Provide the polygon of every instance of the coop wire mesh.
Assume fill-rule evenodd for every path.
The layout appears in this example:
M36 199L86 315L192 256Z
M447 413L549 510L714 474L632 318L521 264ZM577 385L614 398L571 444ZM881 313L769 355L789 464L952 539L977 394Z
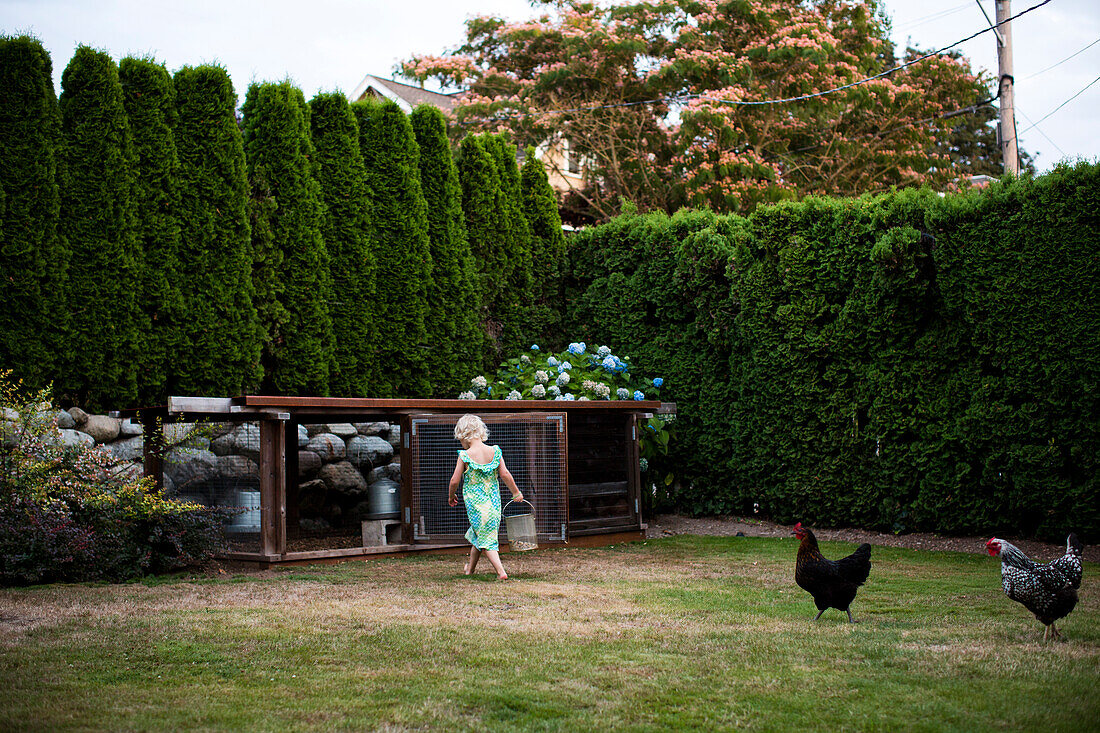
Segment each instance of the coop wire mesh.
M481 415L490 432L487 445L500 445L505 464L531 506L513 503L504 514L529 512L534 507L537 537L549 541L565 541L567 520L566 418L563 412ZM410 512L416 541L460 540L469 526L463 501L453 508L447 504L448 483L455 469L461 444L452 435L459 415L418 415L412 417L410 434L412 498ZM502 507L511 498L510 490L500 481ZM506 521L501 520L500 541L507 541Z

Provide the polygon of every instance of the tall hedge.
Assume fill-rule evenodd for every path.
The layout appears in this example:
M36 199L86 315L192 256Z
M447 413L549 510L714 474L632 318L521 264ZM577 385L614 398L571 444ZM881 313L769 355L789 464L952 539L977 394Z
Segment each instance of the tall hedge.
M136 405L136 357L143 328L139 323L143 318L135 303L142 265L137 240L134 192L134 154L117 66L108 54L80 45L62 75L62 93L59 99L64 143L61 194L61 227L72 250L68 291L70 318L65 355L66 373L64 395L90 410Z
M170 75L164 65L151 60L128 57L119 62L119 76L123 91L123 102L132 135L135 158L135 178L134 197L138 245L142 255L138 305L144 314L141 323L147 330L140 335L135 367L139 370L138 399L141 404L162 404L167 395L176 391L175 372L184 343L181 337L183 306L178 280L179 226L177 218L179 206L179 163L172 128L176 121L175 94Z
M326 216L315 171L314 151L309 132L309 110L299 89L287 82L251 84L243 108L243 140L251 185L272 197L276 206L269 211L272 247L283 257L276 271L278 285L275 292L285 317L280 322L261 321L261 327L268 338L263 389L277 394L327 395L333 351L332 321L329 311L332 295L328 253L322 236Z
M500 224L503 218L500 179L493 156L486 148L482 136L467 135L462 141L456 161L462 190L462 207L475 274L475 289L480 302L477 312L485 347L481 362L482 368L489 368L500 361L503 351L501 342L503 327L499 313L499 303L504 296L508 275L509 260L504 231Z
M330 392L336 396L360 397L369 395L378 379L379 364L376 354L376 336L379 304L376 293L376 242L372 227L365 168L359 146L358 126L346 98L340 92L316 95L310 102L310 121L321 196L326 208L324 239L330 256L333 293L332 323L335 341L334 365L330 378Z
M520 178L516 160L516 147L507 140L503 134L484 135L486 148L494 158L500 183L500 218L497 225L500 229L507 259L507 277L504 291L498 303L498 315L502 326L501 345L505 353L513 353L524 346L530 331L543 332L542 313L531 307L536 296L533 286L530 227L525 214Z
M538 318L547 330L554 330L560 322L560 289L561 267L565 251L565 239L555 194L549 183L545 167L538 158L533 147L527 147L520 176L521 190L524 214L530 228L530 255L532 282L532 307L540 311Z
M39 389L54 378L68 311L65 300L69 253L59 230L60 197L57 165L61 141L59 108L53 86L51 58L36 38L21 36L0 38L0 272L4 273L0 280L0 368L9 368L30 387Z
M248 205L249 193L244 152L235 114L236 96L226 70L216 65L181 68L174 76L178 115L175 138L180 165L180 286L184 307L185 354L179 354L179 389L183 394L225 396L254 391L263 375L260 365L260 334L253 299L251 236Z
M680 481L674 495L682 509L703 513L761 511L779 521L962 533L1019 533L1061 540L1069 530L1091 538L1100 536L1096 456L1100 453L1100 409L1095 392L1100 376L1100 261L1094 256L1100 225L1093 203L1100 188L1100 166L1081 164L1034 180L1023 179L979 193L942 198L931 192L910 191L864 199L815 199L760 208L747 219L686 212L675 216L625 216L570 238L567 281L570 331L578 339L612 343L648 372L666 377L663 393L679 404L678 444L671 459Z
M429 313L427 300L433 268L430 251L426 205L421 188L419 168L419 150L408 117L392 102L362 102L352 105L360 130L360 149L363 156L372 205L372 221L379 240L377 284L380 309L378 323L378 357L382 372L374 396L421 397L431 394L430 352L440 346L429 341L426 322Z
M410 119L420 151L420 175L427 211L433 271L429 292L430 312L428 326L430 342L439 345L434 352L432 382L437 396L451 397L464 388L470 378L478 372L478 365L485 352L477 316L480 299L474 288L475 278L462 209L462 191L447 135L446 121L441 111L433 106L423 105L411 112Z

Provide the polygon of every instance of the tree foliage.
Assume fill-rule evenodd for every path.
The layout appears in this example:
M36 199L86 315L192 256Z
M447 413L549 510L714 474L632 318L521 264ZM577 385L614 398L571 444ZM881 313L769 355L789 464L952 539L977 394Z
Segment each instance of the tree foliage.
M331 313L335 343L334 362L330 380L330 391L335 396L361 397L369 395L378 379L379 365L376 354L378 307L375 278L377 245L370 218L370 199L363 160L359 147L359 129L346 98L340 92L316 95L310 103L310 123L321 196L326 208L324 239L329 253L334 305Z
M148 330L141 334L136 366L142 376L138 385L138 399L141 404L161 404L175 389L174 374L183 343L181 336L183 309L178 280L179 225L177 219L179 204L179 163L172 130L175 123L175 97L171 77L164 65L151 60L128 57L119 62L119 75L123 91L123 101L132 134L135 168L134 197L138 244L142 263L138 306L144 314L141 322Z
M420 184L419 151L408 116L393 102L362 102L351 105L360 129L360 150L363 157L371 199L373 225L379 239L377 285L380 308L378 323L378 357L383 376L373 392L376 396L420 397L431 393L428 352L437 345L429 343L426 322L429 313L427 299L432 267L426 206Z
M749 211L757 204L811 194L853 195L924 183L941 184L972 172L944 146L952 131L939 117L974 104L981 89L964 62L949 55L935 56L868 82L825 95L811 96L887 72L898 65L879 3L830 0L793 3L782 0L650 0L602 5L578 0L550 0L542 17L517 24L487 16L467 22L466 43L444 57L419 56L402 65L404 75L421 81L430 78L468 90L457 106L456 117L472 130L508 128L519 143L539 145L564 138L584 158L590 173L566 201L578 201L588 214L602 220L618 211L622 198L646 210L673 210L685 203L708 206L720 211Z
M219 396L243 394L260 384L260 334L253 298L251 230L249 224L249 191L243 145L235 114L236 98L229 76L222 67L209 65L181 68L174 76L178 115L175 140L180 163L180 283L185 315L186 358L180 358L179 390L185 394Z
M475 275L462 208L462 189L447 135L447 123L441 110L428 105L421 105L411 112L410 119L420 151L420 178L427 208L428 228L433 270L428 296L430 307L428 329L430 342L438 345L433 350L432 384L438 396L451 396L475 372L482 355L482 337L477 316L481 300L475 290Z
M0 344L0 363L17 369L19 378L34 389L44 386L55 374L56 354L67 319L64 295L69 256L66 245L59 231L60 197L58 182L58 148L61 141L59 108L53 86L51 58L38 40L27 36L0 38L0 222Z
M62 229L72 249L69 292L70 316L67 343L65 391L68 398L88 408L116 407L133 404L137 395L134 362L142 331L136 297L141 270L140 251L137 244L134 197L134 155L117 66L108 54L80 45L62 75L62 93L59 99L64 143L61 187Z
M251 84L243 108L243 138L250 185L273 199L275 206L267 209L271 249L281 254L281 260L275 268L276 294L281 320L260 322L266 338L264 387L278 394L327 395L334 344L329 304L333 300L328 255L322 235L326 216L315 174L314 150L310 137L309 109L299 89L287 82Z

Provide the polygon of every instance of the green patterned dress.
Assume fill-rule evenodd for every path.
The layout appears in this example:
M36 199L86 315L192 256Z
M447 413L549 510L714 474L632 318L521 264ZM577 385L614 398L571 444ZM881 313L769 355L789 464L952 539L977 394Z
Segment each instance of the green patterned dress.
M469 457L466 450L458 450L459 457L466 465L463 476L463 499L471 526L464 536L475 546L482 550L498 551L498 532L501 519L500 491L497 471L502 456L500 446L494 446L492 460L487 464L480 464Z

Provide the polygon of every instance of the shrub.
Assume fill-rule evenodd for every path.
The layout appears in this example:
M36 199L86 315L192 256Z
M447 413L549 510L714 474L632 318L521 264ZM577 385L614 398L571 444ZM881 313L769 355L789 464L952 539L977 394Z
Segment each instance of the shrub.
M0 422L0 583L11 584L98 580L118 581L203 564L222 548L222 511L166 499L154 490L151 480L130 478L104 448L65 445L53 422L54 410L44 390L27 398L9 379L10 372L0 373L0 403L5 419Z

